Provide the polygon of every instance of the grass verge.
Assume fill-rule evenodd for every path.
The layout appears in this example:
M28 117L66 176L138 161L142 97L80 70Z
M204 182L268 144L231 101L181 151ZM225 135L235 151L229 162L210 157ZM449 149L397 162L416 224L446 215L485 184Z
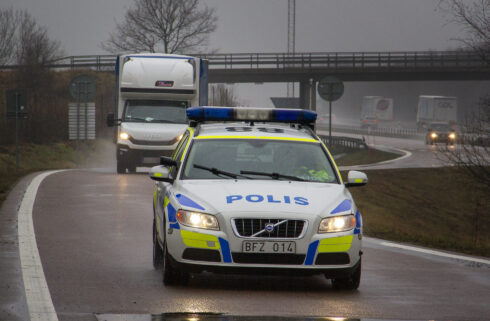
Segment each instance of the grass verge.
M11 189L20 178L30 173L38 171L54 169L68 169L76 167L77 155L75 143L71 142L44 145L30 144L25 144L19 145L19 170L16 172L16 153L15 146L0 146L0 206ZM90 142L86 145L80 142L80 151L78 154L80 166L89 166L93 167L105 162L102 158L114 157L115 153L113 144L109 142L100 140Z
M408 169L376 170L366 171L370 182L364 187L350 189L363 216L365 235L391 240L411 243L443 249L490 257L490 200L488 196L488 192L478 188L473 180L457 169L453 168L436 168L432 169Z
M389 152L372 149L359 150L352 153L348 153L343 156L336 159L337 166L347 166L369 164L376 163L393 159L400 157L401 155Z

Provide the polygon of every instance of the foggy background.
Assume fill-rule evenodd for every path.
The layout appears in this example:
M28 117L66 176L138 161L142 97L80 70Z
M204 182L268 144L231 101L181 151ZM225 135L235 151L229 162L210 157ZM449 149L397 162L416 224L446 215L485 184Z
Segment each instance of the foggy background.
M460 45L455 39L463 36L460 26L448 22L448 17L438 9L438 0L296 0L296 52L402 51L446 50L456 48ZM82 55L105 54L100 45L115 28L115 21L121 21L126 9L132 4L133 0L2 0L2 6L26 9L35 17L40 25L47 26L50 37L60 41L67 55ZM218 20L217 29L210 37L209 50L224 53L267 52L287 52L287 0L201 0L205 4L216 9ZM490 82L460 81L442 82L346 82L344 96L334 104L334 114L338 117L352 118L358 120L361 101L363 95L376 95L394 98L394 120L414 121L418 94L458 96L459 121L463 121L464 109L475 105L479 96L489 91ZM238 84L233 86L241 104L251 106L272 106L269 97L286 96L286 84ZM317 109L319 113L325 112L326 103L318 97ZM297 85L294 92L298 96L299 90Z

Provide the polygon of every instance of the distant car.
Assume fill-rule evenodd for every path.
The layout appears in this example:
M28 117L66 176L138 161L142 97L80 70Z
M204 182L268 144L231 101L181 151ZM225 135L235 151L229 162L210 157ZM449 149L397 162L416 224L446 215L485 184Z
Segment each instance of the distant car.
M429 127L426 135L425 142L426 144L445 143L449 145L454 145L456 141L457 136L455 131L450 124L446 123L432 123Z
M334 288L357 289L361 278L362 217L347 187L360 186L367 184L367 177L363 172L349 171L347 182L343 182L335 163L324 144L313 131L317 113L303 110L211 107L193 107L186 110L190 125L171 158L162 157L160 165L150 169L150 177L157 182L153 203L154 212L153 231L153 261L155 268L163 268L163 281L165 285L186 284L190 273L208 272L261 274L266 273L280 273L306 275L322 275L331 280Z

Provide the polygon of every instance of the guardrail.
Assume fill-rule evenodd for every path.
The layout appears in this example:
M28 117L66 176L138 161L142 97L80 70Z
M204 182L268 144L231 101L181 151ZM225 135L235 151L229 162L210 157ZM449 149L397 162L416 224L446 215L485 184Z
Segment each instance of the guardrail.
M439 68L444 69L454 68L477 69L483 68L490 69L490 52L458 51L414 51L410 52L338 52L296 53L292 54L284 53L229 53L207 54L195 54L190 56L202 57L209 60L210 69L258 69L263 68L286 69L292 68L311 69L317 68L338 69L352 69L356 70L381 68L385 70L396 69ZM97 70L114 69L116 59L116 55L83 55L62 57L45 65L50 68L93 68ZM15 68L19 66L1 66L1 69Z
M332 136L332 142L330 143L329 137L324 135L317 135L329 148L329 149L333 147L337 153L353 152L362 149L367 149L368 147L366 143L363 139L350 137L338 136Z
M425 131L421 132L416 129L406 128L375 128L377 129L369 128L363 128L352 126L334 125L336 126L332 126L332 131L339 132L358 134L363 135L392 137L405 138L421 138L425 136ZM322 130L328 130L328 125L324 124L317 124L315 128Z

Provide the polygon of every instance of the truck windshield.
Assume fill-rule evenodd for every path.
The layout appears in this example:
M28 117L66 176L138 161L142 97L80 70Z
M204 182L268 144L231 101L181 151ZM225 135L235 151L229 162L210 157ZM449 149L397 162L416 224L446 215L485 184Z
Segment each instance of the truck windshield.
M182 179L235 179L286 180L305 181L323 183L338 183L334 169L320 143L308 143L289 141L263 140L253 139L198 139L193 142L183 169Z
M125 109L123 117L123 121L130 122L139 122L162 123L176 123L183 124L187 123L186 110L188 106L187 102L183 101L150 100L128 100L126 103Z

